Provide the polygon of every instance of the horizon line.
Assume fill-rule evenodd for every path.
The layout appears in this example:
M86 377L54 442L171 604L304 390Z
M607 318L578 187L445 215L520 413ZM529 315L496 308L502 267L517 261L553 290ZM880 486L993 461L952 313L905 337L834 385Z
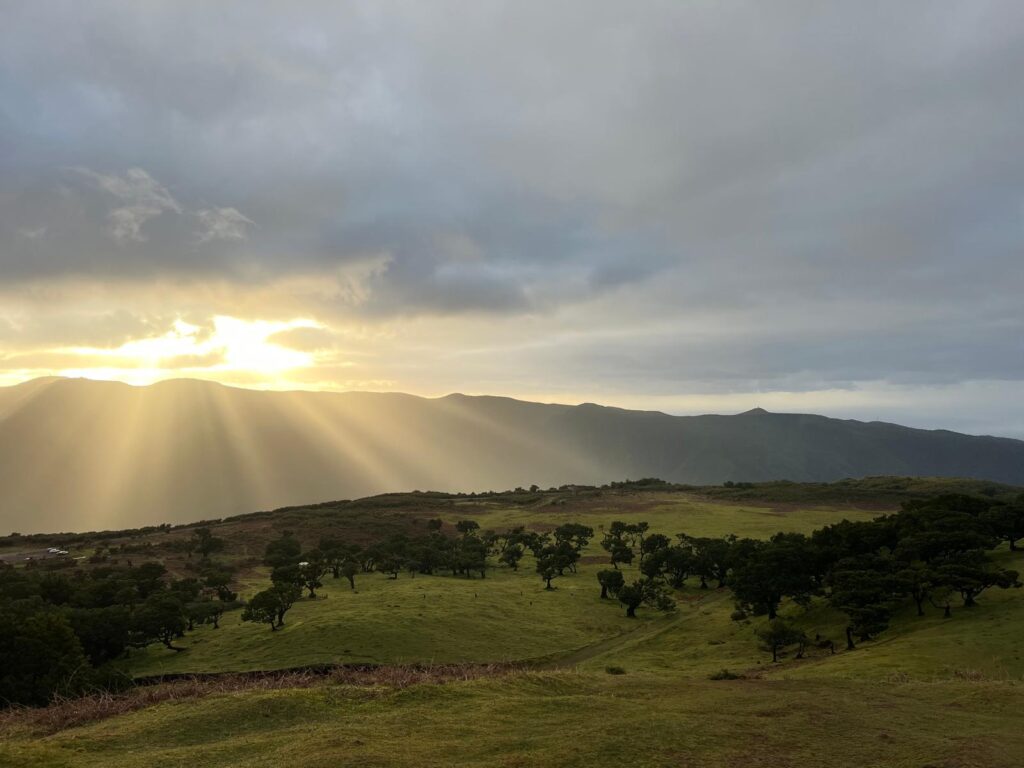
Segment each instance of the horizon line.
M536 405L572 408L588 406L631 413L655 414L667 417L680 419L710 417L726 418L756 415L791 416L807 416L855 423L887 425L924 432L944 432L972 437L997 439L1024 442L1021 438L1003 435L970 433L942 427L918 427L888 420L845 418L807 411L771 411L759 406L732 413L708 412L678 414L656 409L631 408L586 400L577 402L565 402L530 399L508 395L454 391L439 395L428 395L391 390L351 389L318 389L255 387L189 376L164 378L148 383L132 383L116 379L96 378L81 376L48 375L36 377L12 384L0 385L0 391L46 381L87 382L101 384L112 384L141 390L158 386L185 382L249 392L287 394L331 395L392 395L434 401L455 397L482 399L487 398L505 400Z

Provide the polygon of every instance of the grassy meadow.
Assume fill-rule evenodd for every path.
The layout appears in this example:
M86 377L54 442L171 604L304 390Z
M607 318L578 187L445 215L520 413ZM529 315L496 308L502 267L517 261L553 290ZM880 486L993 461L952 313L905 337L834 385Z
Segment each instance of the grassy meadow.
M842 650L843 618L820 603L806 610L787 604L782 610L810 634L834 639L838 653L811 647L805 659L784 658L774 665L753 635L764 618L732 621L733 602L727 589L700 590L693 579L675 594L677 609L667 615L642 607L636 620L627 619L617 602L600 599L595 573L608 566L597 540L612 520L649 521L654 532L766 537L778 531L807 531L841 519L871 519L880 510L865 506L748 503L676 493L634 493L527 505L475 500L429 510L449 525L467 517L494 531L520 525L543 529L574 520L593 527L596 534L576 573L555 580L555 591L545 591L528 555L517 572L496 566L485 579L401 574L397 580L378 573L356 575L356 591L327 575L321 599L297 602L280 631L241 622L238 612L226 614L218 630L203 626L185 636L182 654L155 646L131 654L126 666L134 676L278 669L324 663L524 662L523 668L479 679L402 686L334 684L278 690L237 690L168 702L54 732L14 718L4 726L0 765L21 766L340 766L727 766L953 768L1019 766L1024 752L1024 667L1018 642L1024 625L1024 590L989 590L974 609L955 608L948 620L932 607L920 618L910 609L895 617L890 630L850 652ZM242 590L248 595L266 585L267 571L256 566L245 574ZM1024 556L1002 551L1003 564L1024 571ZM724 668L742 679L709 679Z
M8 739L0 748L4 764L35 768L65 766L148 768L155 766L424 766L520 767L593 766L706 766L710 768L824 766L919 768L926 766L995 768L1019 766L1024 743L1019 714L1024 701L1022 686L986 682L896 683L884 685L831 680L754 680L714 681L648 673L612 675L560 671L395 690L328 686L311 689L237 693L157 706L46 737Z
M554 505L522 508L505 505L458 504L440 516L448 527L464 517L477 520L483 529L503 530L518 526L545 529L571 519L595 528L595 535L576 573L554 580L554 591L546 591L529 555L516 573L505 567L492 568L486 579L403 574L395 580L378 573L357 575L354 593L345 580L327 578L317 600L302 600L288 613L284 629L275 632L240 620L238 611L225 616L218 630L204 625L179 642L190 649L180 654L155 645L132 655L127 664L132 674L143 676L190 672L200 673L284 668L323 663L428 663L534 661L561 656L637 629L636 624L671 625L697 605L709 622L726 619L732 610L725 591L711 593L692 588L681 591L679 616L667 617L642 609L637 620L628 619L616 601L600 600L596 572L608 567L606 554L598 543L602 530L614 520L649 521L652 531L709 536L732 534L764 538L780 530L806 532L840 518L869 519L877 513L857 509L747 507L712 503L685 497L652 494L627 499L625 504L593 503L577 508ZM256 569L246 580L243 593L253 593L269 584L266 569ZM744 658L753 665L760 657L755 648ZM627 579L638 575L635 567L624 569Z

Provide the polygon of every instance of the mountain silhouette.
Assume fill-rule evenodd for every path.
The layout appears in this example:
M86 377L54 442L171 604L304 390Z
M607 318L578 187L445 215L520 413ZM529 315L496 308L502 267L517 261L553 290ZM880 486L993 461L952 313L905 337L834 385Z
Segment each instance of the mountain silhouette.
M771 413L759 408L736 415L679 416L585 404L577 406L533 403L503 397L455 395L432 399L394 393L269 392L240 389L203 381L174 380L143 387L79 379L48 378L0 389L0 533L110 529L211 518L276 507L405 490L479 491L532 485L599 484L620 479L653 476L676 482L698 484L764 480L823 481L877 475L958 476L1024 485L1024 441L801 414Z

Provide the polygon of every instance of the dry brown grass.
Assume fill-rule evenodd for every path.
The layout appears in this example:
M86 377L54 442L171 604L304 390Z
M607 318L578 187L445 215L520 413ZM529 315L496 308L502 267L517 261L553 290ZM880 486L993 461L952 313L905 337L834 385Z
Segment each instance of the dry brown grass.
M194 675L140 685L121 692L99 692L75 698L58 697L47 707L13 707L0 712L0 734L22 731L45 735L139 710L161 703L189 700L220 694L302 688L332 685L371 687L396 690L423 684L441 685L450 682L512 674L522 669L513 664L449 664L445 665L413 665L363 666L309 669L290 671L208 675Z

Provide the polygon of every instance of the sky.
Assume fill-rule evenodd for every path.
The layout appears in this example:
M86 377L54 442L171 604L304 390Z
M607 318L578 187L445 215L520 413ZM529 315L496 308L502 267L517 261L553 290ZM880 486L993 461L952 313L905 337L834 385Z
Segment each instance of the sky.
M692 0L505 2L68 2L0 0L0 385L47 375L85 376L142 384L173 377L203 378L248 387L497 394L544 401L601 403L676 413L739 412L753 406L1024 438L1024 4L1016 0L852 2Z

